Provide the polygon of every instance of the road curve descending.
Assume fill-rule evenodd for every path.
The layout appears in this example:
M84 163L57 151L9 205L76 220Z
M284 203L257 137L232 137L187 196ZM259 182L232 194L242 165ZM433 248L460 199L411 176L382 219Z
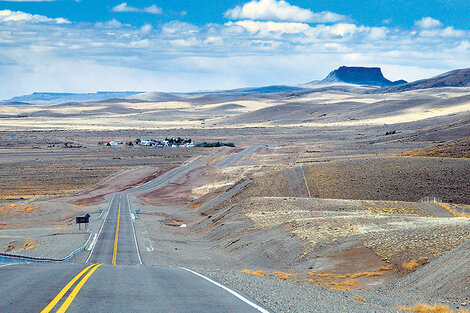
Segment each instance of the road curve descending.
M261 147L257 146L250 146L237 153L228 156L215 165L215 167L228 167L233 165L241 158L246 155L249 155L253 153L258 149Z
M118 265L140 265L141 261L135 237L131 216L128 197L126 193L118 193L113 196L110 204L109 209L98 235L98 238L95 245L91 251L87 262L94 263L100 263Z

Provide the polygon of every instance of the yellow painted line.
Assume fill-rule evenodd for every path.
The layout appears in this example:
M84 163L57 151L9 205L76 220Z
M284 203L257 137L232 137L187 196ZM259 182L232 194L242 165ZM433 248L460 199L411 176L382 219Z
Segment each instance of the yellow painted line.
M72 279L59 293L41 312L42 313L49 313L65 294L75 283L79 278L83 275L92 267L96 265L97 264L93 264L89 266L88 266Z
M114 247L112 263L114 265L116 265L117 250L118 244L119 226L120 222L120 203L119 201L119 205L118 214L117 223L115 237Z
M83 278L77 285L70 294L65 301L57 311L57 313L62 313L66 312L66 311L75 298L78 293L86 282L91 276L97 268L104 264L96 264L96 266L91 269Z

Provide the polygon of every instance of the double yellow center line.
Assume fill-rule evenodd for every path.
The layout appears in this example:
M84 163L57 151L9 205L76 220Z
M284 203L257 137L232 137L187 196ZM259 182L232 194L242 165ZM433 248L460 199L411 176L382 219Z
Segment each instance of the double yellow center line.
M120 209L121 203L119 202L118 214L116 230L115 235L114 248L113 253L112 264L115 265L116 265L117 252L118 244L119 229L120 221Z
M61 301L64 296L75 284L83 275L85 275L76 285L75 287L56 312L58 313L62 313L66 312L68 308L74 300L77 295L86 282L98 268L104 264L100 263L96 263L89 266L84 269L69 282L57 295L40 313L47 313L51 312L57 304ZM121 203L119 202L117 222L114 245L112 264L116 265L117 252L119 231L120 219L120 209Z
M85 275L76 286L60 307L56 312L61 313L67 312L66 311L77 295L78 293L86 282L96 270L99 267L104 264L92 264L84 269L69 282L58 294L40 313L47 313L51 311L64 296L73 285L84 275Z

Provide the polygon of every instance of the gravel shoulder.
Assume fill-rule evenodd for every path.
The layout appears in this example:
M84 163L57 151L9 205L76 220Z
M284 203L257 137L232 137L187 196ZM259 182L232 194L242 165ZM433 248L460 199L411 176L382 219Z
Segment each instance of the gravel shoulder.
M373 302L367 299L370 298L369 293L360 291L354 292L347 292L315 286L307 283L286 281L273 277L265 277L250 275L237 271L229 270L217 270L205 268L192 268L197 271L211 278L245 294L275 312L295 313L314 312L323 312L340 313L349 312L353 313L374 312L380 313L397 312L396 307L402 304L392 301L379 303ZM362 295L366 300L365 302L353 299L352 296Z

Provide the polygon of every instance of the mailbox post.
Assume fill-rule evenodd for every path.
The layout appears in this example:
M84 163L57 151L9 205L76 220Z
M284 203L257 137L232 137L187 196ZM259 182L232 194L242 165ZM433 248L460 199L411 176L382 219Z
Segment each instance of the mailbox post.
M84 223L87 230L87 226L89 222L90 215L88 213L84 216L80 216L76 217L76 224L80 225L79 226L79 230L81 230L80 224Z

